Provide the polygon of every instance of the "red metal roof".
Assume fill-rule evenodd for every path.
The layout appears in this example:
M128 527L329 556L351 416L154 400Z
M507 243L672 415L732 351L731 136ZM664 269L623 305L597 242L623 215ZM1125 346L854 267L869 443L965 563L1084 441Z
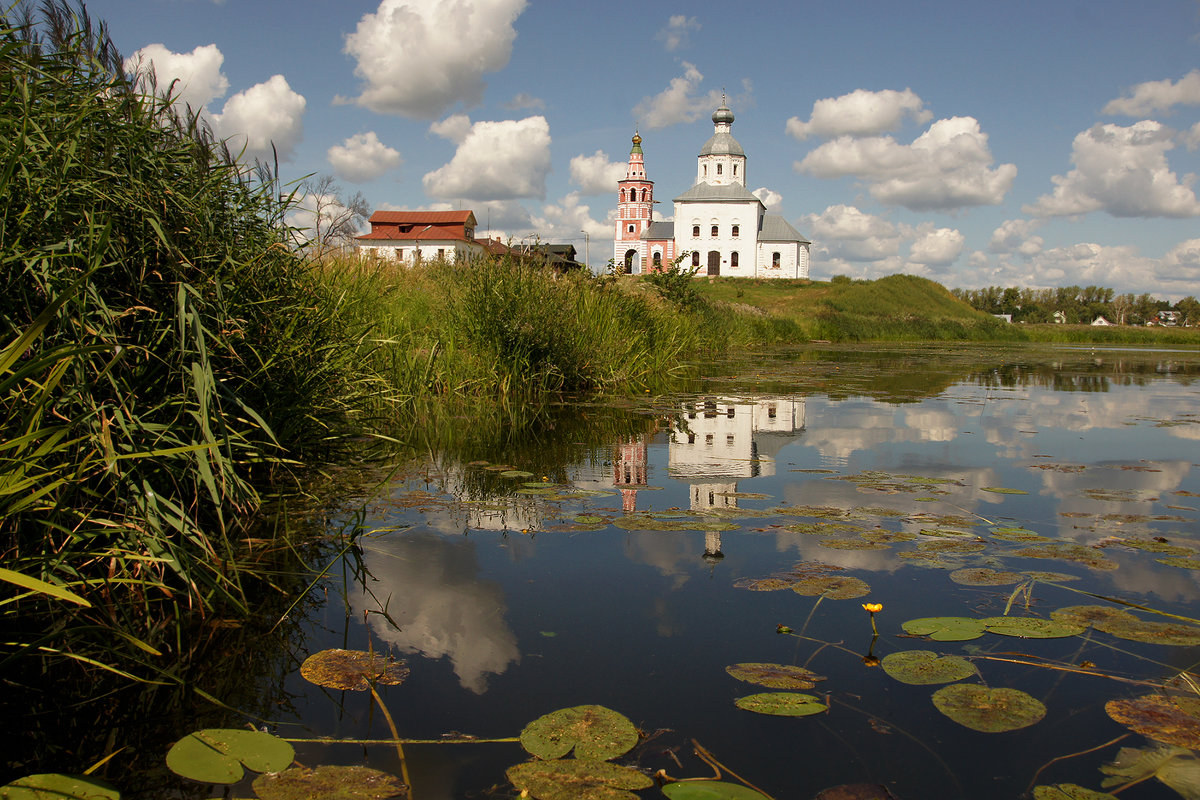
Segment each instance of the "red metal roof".
M376 211L370 216L371 232L355 238L362 240L442 241L449 240L468 240L465 228L475 228L477 224L472 211L468 210L453 211Z
M474 223L473 211L469 210L458 210L456 211L377 211L372 214L368 221L372 223L397 224L433 224L437 225Z

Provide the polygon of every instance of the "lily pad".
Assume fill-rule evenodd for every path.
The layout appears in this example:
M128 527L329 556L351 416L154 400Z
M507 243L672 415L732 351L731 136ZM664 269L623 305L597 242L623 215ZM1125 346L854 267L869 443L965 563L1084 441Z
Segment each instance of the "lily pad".
M1111 776L1102 782L1103 787L1119 785L1126 786L1141 782L1153 777L1172 789L1185 800L1196 800L1200 795L1200 761L1191 750L1172 746L1154 745L1146 748L1121 748L1113 762L1100 768L1103 773Z
M932 697L935 707L942 713L956 722L973 730L987 733L1004 732L1020 729L1035 724L1045 716L1046 708L1040 701L1023 691L1006 687L992 688L976 684L953 684L937 690Z
M819 595L834 600L859 598L870 593L870 587L865 581L853 576L834 575L829 576L805 578L795 583L792 588L797 594L808 596L815 596Z
M906 531L876 530L862 532L860 536L868 541L884 543L896 543L912 541L918 538L916 534Z
M962 568L951 572L949 576L951 580L958 584L974 586L993 586L1015 584L1026 578L1020 573L996 570L988 567Z
M517 478L522 478L533 477L534 473L522 470L506 470L500 473L500 477Z
M942 555L975 553L984 550L987 545L983 542L958 540L954 539L934 539L920 542L917 547L917 552L926 555L937 554Z
M1093 791L1074 784L1057 784L1053 785L1043 785L1035 787L1033 792L1034 800L1118 800L1116 796L1109 793Z
M527 762L508 768L507 777L525 795L541 800L638 800L638 796L632 791L653 787L653 779L635 769L598 760L576 759Z
M1134 622L1120 624L1106 623L1103 628L1096 626L1100 630L1122 639L1139 642L1175 646L1193 646L1200 645L1200 627L1174 623L1145 621L1135 618Z
M1082 634L1086 629L1087 625L1030 617L995 616L981 619L988 633L1024 638L1062 638Z
M546 760L564 757L574 749L576 759L604 761L625 754L637 744L638 734L636 727L624 716L606 707L597 705L584 705L556 710L529 723L520 734L521 745L531 754Z
M1138 698L1109 700L1105 706L1105 711L1112 719L1128 728L1153 740L1194 750L1200 749L1200 718L1182 709L1176 701L1161 695L1148 695Z
M1009 541L1032 543L1033 542L1048 542L1053 540L1049 537L1043 536L1024 528L1014 527L997 527L988 530L990 534L993 538Z
M1164 558L1156 559L1159 563L1185 569L1191 569L1195 570L1200 569L1200 558L1178 557L1168 557Z
M255 772L277 772L286 768L293 762L295 755L292 745L280 738L264 732L245 729L204 729L190 734L177 741L166 754L167 767L180 776L205 783L231 784L241 780L244 775L243 766Z
M746 786L721 781L706 780L702 781L679 781L667 784L662 787L663 794L672 800L768 800L767 796Z
M1026 490L1002 487L981 487L983 491L1000 494L1021 495L1029 494Z
M1115 570L1118 565L1103 555L1100 551L1088 546L1071 542L1054 542L1036 545L1017 550L1014 555L1025 558L1056 559L1079 563L1094 569Z
M344 766L324 765L312 769L301 767L289 769L278 773L259 776L253 783L253 788L260 800L306 800L319 797L323 800L387 800L409 796L407 787L393 775L362 766Z
M762 693L739 698L735 702L737 707L757 713L780 716L808 716L826 711L829 707L817 697L808 694L789 692L775 692L773 693Z
M888 545L872 541L862 538L852 538L830 537L817 540L818 545L832 549L849 550L884 550L889 549Z
M815 687L815 682L825 680L824 676L819 675L805 668L787 665L755 662L737 664L726 667L727 673L738 680L775 689L809 689Z
M932 641L965 641L979 638L986 632L982 620L974 618L952 617L931 617L914 619L902 623L903 628L908 634L928 636Z
M302 677L314 684L333 689L353 691L366 691L371 684L399 685L407 678L409 671L403 661L395 661L380 653L334 649L328 649L309 656L303 663L300 670Z
M939 656L932 651L915 650L892 653L883 658L881 664L885 672L894 679L910 685L925 685L949 683L977 674L976 668L970 661L956 656Z
M23 777L0 788L0 797L9 800L119 800L120 794L115 788L97 779L86 776L76 776L51 773L43 773Z
M846 784L825 789L820 792L815 796L814 800L896 800L895 796L882 784L859 784Z
M1139 619L1127 611L1106 606L1094 605L1080 605L1061 608L1051 612L1051 618L1059 622L1080 625L1090 625L1100 631L1106 631L1110 628L1137 624Z

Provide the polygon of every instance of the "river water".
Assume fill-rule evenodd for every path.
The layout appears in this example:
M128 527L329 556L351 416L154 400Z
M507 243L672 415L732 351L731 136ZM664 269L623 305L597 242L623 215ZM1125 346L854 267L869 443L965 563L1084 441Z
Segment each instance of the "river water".
M1072 783L1098 791L1120 748L1150 749L1154 743L1111 718L1105 703L1148 695L1167 683L1176 694L1200 657L1200 630L1177 617L1200 618L1200 352L1184 350L879 346L781 352L698 366L680 393L566 406L541 422L445 445L369 493L328 513L328 533L356 536L344 559L332 563L294 662L328 647L389 653L411 670L403 684L377 688L402 738L455 742L406 745L402 766L386 722L371 695L318 688L293 671L275 732L295 740L301 763L363 764L408 777L419 800L515 795L504 770L530 757L516 742L461 743L461 734L484 739L516 737L528 722L558 709L593 704L616 710L639 726L644 742L619 762L681 778L714 775L692 750L697 742L726 768L773 798L806 798L845 784L882 784L897 798L1016 798L1036 786ZM957 656L975 669L958 683L1017 690L1045 706L1039 718L1002 732L981 732L940 711L932 696L948 683L913 684L895 678L889 657L909 650ZM904 622L933 617L1050 619L1053 611L1083 604L1120 610L1151 626L1148 633L1085 631L1046 639L981 630L974 639L940 641L905 629ZM803 667L823 678L804 690L828 708L809 717L774 716L742 709L735 701L770 689L737 679L726 668L746 662ZM1179 796L1152 778L1121 792L1125 799ZM1174 762L1184 773L1200 763L1180 754Z

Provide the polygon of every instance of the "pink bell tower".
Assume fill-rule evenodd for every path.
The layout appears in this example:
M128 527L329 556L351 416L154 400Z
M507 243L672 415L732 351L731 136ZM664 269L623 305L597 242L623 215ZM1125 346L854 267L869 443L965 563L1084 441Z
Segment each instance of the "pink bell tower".
M618 183L618 207L614 243L614 262L618 272L636 274L645 272L647 263L647 242L641 238L651 223L653 202L653 183L646 178L640 134L636 133L633 137L626 177Z

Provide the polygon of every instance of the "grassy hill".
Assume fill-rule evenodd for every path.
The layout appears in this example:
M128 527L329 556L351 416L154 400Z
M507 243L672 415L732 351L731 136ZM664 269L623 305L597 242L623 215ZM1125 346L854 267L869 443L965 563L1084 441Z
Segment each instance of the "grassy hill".
M811 338L834 341L879 340L903 341L960 339L977 340L1014 340L1023 338L1019 330L962 302L938 283L916 276L899 274L872 281L837 280L832 282L729 278L697 282L700 293L710 301L757 308L765 313L793 321Z

